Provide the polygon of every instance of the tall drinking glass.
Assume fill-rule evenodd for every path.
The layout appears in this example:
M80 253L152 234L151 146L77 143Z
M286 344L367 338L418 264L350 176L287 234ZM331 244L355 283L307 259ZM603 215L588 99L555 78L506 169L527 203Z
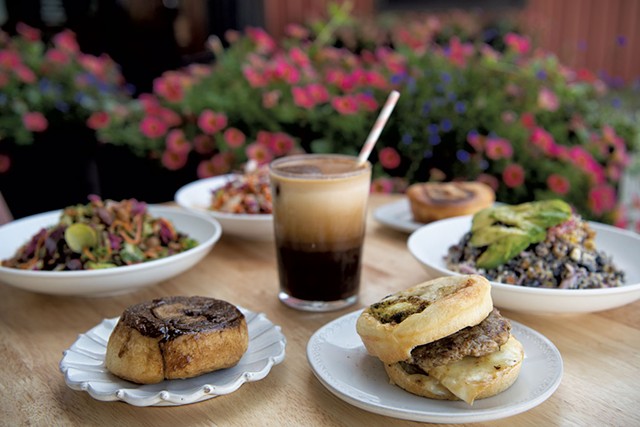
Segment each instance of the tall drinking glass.
M275 239L280 283L279 298L284 304L297 309L309 311L325 311L336 310L353 304L357 301L360 284L362 248L364 239L368 198L371 178L371 163L359 165L356 157L333 154L306 154L279 158L270 164L270 178L272 190Z

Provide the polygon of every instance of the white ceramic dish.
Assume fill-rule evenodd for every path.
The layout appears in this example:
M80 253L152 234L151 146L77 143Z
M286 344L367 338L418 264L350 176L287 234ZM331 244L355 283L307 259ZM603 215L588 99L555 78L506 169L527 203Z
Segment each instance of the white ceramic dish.
M90 330L80 335L75 343L65 351L59 367L65 378L66 385L75 390L86 391L94 398L101 401L122 401L137 406L173 406L193 403L232 393L245 383L261 380L270 372L271 368L284 360L286 341L280 327L275 325L262 313L256 313L238 306L246 317L249 336L249 345L247 351L236 366L196 377L182 380L168 380L155 384L140 385L116 377L105 368L106 347L109 337L119 318L106 319Z
M222 226L223 231L225 235L230 235L249 240L260 241L274 241L273 219L271 214L233 214L214 211L209 208L211 201L212 191L221 187L236 176L232 174L197 180L182 187L175 193L175 202L180 206L188 210L208 215L216 219Z
M380 206L373 212L374 219L384 225L401 232L411 233L425 224L414 221L410 206L410 202L406 197L397 201Z
M540 313L579 313L601 311L625 305L640 299L640 264L637 257L640 252L640 237L637 233L598 223L590 222L590 226L596 233L596 247L611 257L615 265L625 272L626 285L617 288L595 289L545 289L524 287L492 282L492 295L494 303L497 307L521 312ZM442 220L424 226L411 234L408 240L408 248L415 258L434 276L453 275L460 274L447 269L444 258L450 246L459 242L460 238L471 228L472 215Z
M460 401L443 401L429 399L411 394L390 383L381 361L367 353L354 327L361 310L341 317L327 324L313 334L307 345L307 357L315 375L325 387L339 398L357 407L380 415L415 421L435 423L461 423L484 422L516 415L539 405L554 393L561 381L563 370L562 358L558 350L546 337L523 325L512 321L512 333L524 346L525 356L519 377L513 385L503 393L490 398L475 401L472 406Z
M149 212L154 216L169 219L178 231L185 233L198 241L199 245L184 252L144 263L107 269L74 271L30 271L4 267L0 267L0 282L19 288L40 293L59 295L88 296L109 296L126 293L166 280L186 271L205 257L220 238L222 230L220 224L212 218L187 212L179 208L150 205ZM16 220L0 227L0 260L12 257L20 247L42 228L54 225L58 222L61 211L53 211Z

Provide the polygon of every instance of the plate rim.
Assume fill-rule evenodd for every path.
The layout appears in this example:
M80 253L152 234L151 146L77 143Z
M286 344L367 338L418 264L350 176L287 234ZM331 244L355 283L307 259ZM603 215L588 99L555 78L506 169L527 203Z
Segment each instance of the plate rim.
M405 197L398 200L381 205L376 208L373 213L374 219L380 223L392 229L410 234L426 224L413 221L392 221L388 215L390 212L405 211L409 214L411 213L410 208L410 203L409 198Z
M81 353L75 350L78 343L85 339L90 339L99 345L103 345L92 338L92 334L98 336L98 330L104 326L108 331L107 341L117 323L119 316L104 319L85 332L78 335L77 339L63 352L63 356L58 365L59 371L63 374L66 386L77 391L85 391L93 398L100 401L121 401L136 406L178 406L195 403L233 393L245 383L258 381L264 378L269 374L273 367L283 362L286 356L286 349L287 341L281 327L273 323L264 312L255 312L244 307L235 305L246 317L251 317L247 321L248 326L255 321L261 321L266 323L269 330L275 334L274 339L269 345L277 344L279 348L278 354L268 355L266 365L259 371L243 371L234 382L227 384L229 388L218 393L214 393L215 386L208 382L200 382L182 393L178 391L168 390L166 386L163 390L139 392L144 386L154 386L178 384L182 381L196 381L200 378L204 381L206 376L216 374L213 372L184 380L165 380L156 384L138 384L116 377L118 381L126 383L127 387L113 388L109 391L98 392L92 386L93 382L104 385L105 381L74 381L69 376L69 369L78 369L77 365L65 360L70 353ZM104 366L105 354L96 354L92 357L109 376L113 376ZM261 331L254 339L263 336L267 331ZM106 381L111 384L116 385L116 381ZM242 358L250 354L248 350ZM250 334L249 343L253 340ZM106 353L106 341L104 347Z
M402 410L388 406L368 404L354 397L348 396L330 384L319 372L315 363L320 363L313 357L314 345L320 345L322 335L334 332L341 323L345 325L351 323L354 330L357 318L364 309L359 309L331 321L322 326L312 334L307 345L307 359L315 376L332 394L350 404L366 411L395 418L420 422L443 423L458 423L485 422L505 418L525 412L539 405L545 401L557 390L561 383L564 375L564 363L560 352L553 342L541 333L521 323L510 319L511 324L519 331L533 336L546 346L544 350L553 356L557 366L557 370L551 378L545 389L535 397L510 409L499 408L483 410L481 414L449 415L426 413L418 414L414 411ZM447 404L447 401L432 400L438 403ZM410 393L399 388L398 393ZM525 348L525 362L526 360L526 346ZM523 369L527 366L523 363ZM507 389L504 393L509 393Z

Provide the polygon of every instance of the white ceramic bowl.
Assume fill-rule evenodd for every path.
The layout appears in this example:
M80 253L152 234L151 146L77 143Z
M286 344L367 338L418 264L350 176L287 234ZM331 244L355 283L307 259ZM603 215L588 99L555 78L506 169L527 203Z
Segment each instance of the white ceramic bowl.
M236 175L230 174L202 179L188 184L180 188L175 195L175 202L180 206L188 210L202 214L206 214L217 220L221 225L225 235L230 235L248 240L261 241L274 241L273 218L271 214L233 214L214 211L209 208L213 191L223 186L229 181L233 179Z
M186 271L205 257L220 238L222 230L220 224L212 218L187 212L179 208L150 205L149 212L156 217L163 217L171 221L176 229L199 241L196 247L180 253L156 260L134 265L95 270L69 271L30 271L4 267L0 267L0 282L22 289L47 294L83 296L108 296L126 293L166 280ZM52 211L31 216L11 222L0 227L0 260L12 257L20 247L42 228L54 225L58 222L61 211Z
M494 305L500 308L521 312L538 313L579 313L600 311L619 307L640 299L640 264L637 257L640 252L640 237L637 233L598 223L588 223L596 233L596 247L611 257L614 264L625 272L625 286L601 289L544 289L518 286L492 282L492 294ZM438 221L421 227L410 235L407 243L410 252L432 276L458 275L459 273L448 270L444 258L450 246L458 243L461 237L470 229L472 216L464 216Z

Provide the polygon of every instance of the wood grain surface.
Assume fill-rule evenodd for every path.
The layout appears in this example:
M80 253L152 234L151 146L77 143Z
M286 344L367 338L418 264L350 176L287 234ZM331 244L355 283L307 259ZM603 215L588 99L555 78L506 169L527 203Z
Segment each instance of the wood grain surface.
M376 222L372 215L376 207L395 201L401 196L373 195L370 201L369 220L364 252L363 284L358 305L341 311L318 314L293 311L278 301L276 264L273 243L255 243L224 236L205 259L188 272L165 282L123 296L98 298L59 297L30 293L0 283L0 425L131 426L406 426L422 424L382 416L359 409L334 396L315 377L306 359L306 346L311 334L329 321L374 302L386 295L429 279L425 271L406 249L407 234L392 230ZM232 394L193 404L175 407L137 407L121 402L96 401L86 393L68 388L58 367L63 352L83 333L107 318L119 316L126 306L145 300L168 295L202 295L222 299L266 314L271 321L281 326L287 338L286 358L261 381L245 384ZM564 375L558 390L546 401L527 412L501 420L472 424L476 426L606 425L623 426L640 426L640 301L620 308L599 313L560 316L523 314L502 310L503 314L542 333L558 347L564 360Z

